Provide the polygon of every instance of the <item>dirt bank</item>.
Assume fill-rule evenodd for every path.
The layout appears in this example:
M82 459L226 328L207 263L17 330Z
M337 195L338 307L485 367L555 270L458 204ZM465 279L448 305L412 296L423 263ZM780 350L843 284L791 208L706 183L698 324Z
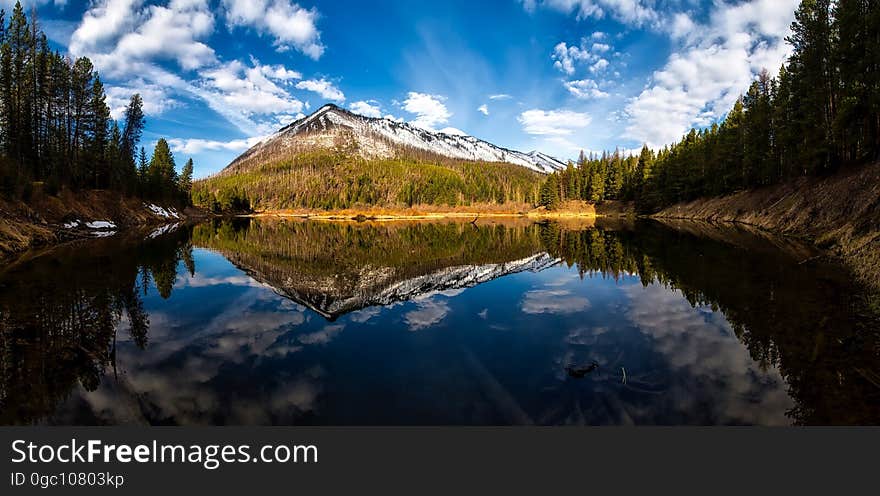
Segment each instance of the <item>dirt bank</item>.
M194 212L181 212L134 198L127 198L115 192L98 190L75 193L64 191L54 197L36 192L28 202L0 200L0 261L25 251L76 239L104 236L133 227L150 227L180 221L189 216Z
M739 193L723 197L699 200L667 208L654 216L660 219L681 219L740 223L781 234L796 236L809 239L819 247L841 257L862 281L875 289L880 289L880 164L874 164L848 169L828 178L803 178L793 182Z

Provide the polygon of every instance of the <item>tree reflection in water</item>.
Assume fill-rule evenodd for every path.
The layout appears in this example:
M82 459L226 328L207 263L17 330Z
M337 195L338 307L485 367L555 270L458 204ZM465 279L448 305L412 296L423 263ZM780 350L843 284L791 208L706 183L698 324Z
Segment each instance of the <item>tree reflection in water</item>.
M138 348L144 349L148 345L149 319L141 297L153 281L162 298L170 298L179 259L194 271L189 229L183 228L157 239L101 239L59 248L36 260L27 261L5 268L0 273L0 424L33 423L48 414L79 384L89 392L98 387L104 374L115 367L117 332L124 326Z
M171 298L179 274L197 275L193 245L219 253L254 280L332 322L356 311L375 314L383 307L399 313L399 304L439 292L450 295L500 277L564 264L580 278L638 278L642 284L622 287L621 304L628 304L626 319L659 348L664 343L681 353L679 336L707 332L718 320L729 326L746 351L744 359L762 370L778 370L793 406L786 414L792 422L804 424L880 424L880 344L876 304L836 265L814 260L812 250L797 243L739 229L695 224L619 223L573 226L556 223L507 222L383 223L348 224L238 220L210 222L153 239L109 239L55 250L45 256L8 267L0 274L0 423L41 422L80 385L91 392L114 373L117 333L127 332L138 349L149 349L149 320L142 297L153 287L163 300ZM706 377L693 373L670 390L669 371L647 363L630 366L628 343L602 335L602 328L565 330L563 342L545 346L563 353L556 358L558 378L541 392L538 406L529 407L532 420L542 423L620 423L622 411L651 408L650 398L672 402L672 397L705 388ZM543 290L519 294L533 318L568 303L574 315L587 314L590 302L579 296L560 297L561 291ZM326 344L343 326L330 326L306 336L282 329L269 334L276 346L296 349L311 343ZM263 355L215 369L228 372L252 362L266 374L273 367L303 366L311 360L286 361L264 343ZM642 416L649 422L709 423L719 421L693 405L689 411ZM248 377L219 376L199 386L219 388L235 383L236 401L248 402ZM425 328L437 312L450 312L448 303L423 305L422 315L407 314L411 330ZM181 421L154 404L140 406L151 423ZM484 377L490 376L477 352L467 351L461 360ZM566 366L578 371L575 359L598 366L579 379L566 376ZM200 422L230 421L219 411L198 417ZM454 363L431 380L454 377ZM714 359L698 349L695 363ZM598 401L584 404L585 387ZM194 344L174 353L196 353ZM313 411L308 422L321 422ZM213 298L206 293L196 293L195 298ZM524 362L520 373L532 374ZM286 416L282 422L304 421Z

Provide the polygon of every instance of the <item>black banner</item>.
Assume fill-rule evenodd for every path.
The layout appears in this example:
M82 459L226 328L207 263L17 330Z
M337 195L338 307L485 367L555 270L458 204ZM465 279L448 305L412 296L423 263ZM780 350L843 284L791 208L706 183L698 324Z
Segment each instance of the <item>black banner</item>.
M880 446L880 429L602 428L225 428L112 428L0 428L3 458L3 494L85 493L90 494L178 494L187 491L209 491L214 494L239 494L276 489L289 493L336 494L348 491L390 494L476 494L576 492L580 494L625 494L638 491L690 491L706 494L736 490L756 492L851 494L875 485L876 446Z

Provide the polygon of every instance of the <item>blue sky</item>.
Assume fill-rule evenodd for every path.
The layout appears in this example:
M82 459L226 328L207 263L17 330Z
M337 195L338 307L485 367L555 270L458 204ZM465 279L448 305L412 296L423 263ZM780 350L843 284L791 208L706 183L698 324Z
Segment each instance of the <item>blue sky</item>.
M784 42L798 0L495 0L399 1L235 0L31 0L23 5L37 5L39 20L56 48L74 56L89 56L101 72L115 116L133 92L140 92L145 100L148 121L144 143L149 148L160 136L170 140L179 165L192 156L198 178L217 171L262 137L329 102L372 116L388 116L431 129L459 130L502 146L528 151L535 149L563 158L576 157L578 150L637 149L644 143L657 147L677 139L692 126L704 126L720 119L761 68L776 72L790 49ZM0 0L9 11L10 0Z

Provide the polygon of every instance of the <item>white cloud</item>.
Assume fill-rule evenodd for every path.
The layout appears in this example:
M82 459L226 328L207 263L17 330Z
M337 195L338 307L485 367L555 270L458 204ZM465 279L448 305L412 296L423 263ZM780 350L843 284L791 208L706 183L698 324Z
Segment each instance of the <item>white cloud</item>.
M595 43L591 45L587 39L582 39L579 46L570 46L565 42L560 42L555 46L551 57L554 62L554 67L569 76L574 74L577 70L577 66L581 63L588 65L590 72L595 73L601 72L608 68L610 62L602 55L612 50L611 46L607 44Z
M115 116L120 115L121 107L134 88L140 89L145 101L145 111L150 115L157 115L178 104L177 95L199 99L246 134L251 136L268 133L275 126L278 115L298 114L305 105L281 87L301 78L301 74L280 65L263 65L252 57L250 66L238 61L220 63L212 49L204 43L214 32L214 17L206 0L172 0L165 6L146 5L140 0L98 0L83 16L82 21L71 37L70 49L73 56L89 56L108 84L108 100ZM168 61L175 62L184 71L178 74L162 66Z
M130 82L125 86L109 86L105 87L107 105L111 108L111 117L118 120L123 117L125 108L128 104L132 95L136 93L142 97L144 113L148 116L158 116L171 109L179 107L183 104L168 95L165 88L138 79Z
M487 116L489 115L488 105L484 104L477 108L477 110Z
M355 113L364 116L374 118L378 118L382 117L380 105L374 100L370 100L368 101L358 101L351 104L350 109Z
M256 288L266 288L267 286L246 275L242 275L219 277L213 277L197 274L191 277L179 274L175 282L174 288L189 287L196 288L226 285L243 287L244 286ZM174 149L172 144L173 151L179 151ZM168 144L171 145L171 139Z
M527 11L533 11L539 6L549 8L569 14L574 13L579 21L589 18L600 19L609 17L623 23L638 26L656 24L660 17L659 11L656 0L523 0L523 5Z
M451 309L445 300L430 299L422 300L416 302L416 309L408 312L404 314L404 321L408 326L410 331L417 331L431 327L441 322L447 316Z
M590 60L591 55L588 50L573 46L569 47L565 42L559 42L554 48L553 54L551 56L554 61L554 67L563 72L570 75L575 73L575 62Z
M335 87L332 82L322 79L318 80L305 80L296 84L296 88L317 93L323 98L327 100L341 102L345 100L345 96L342 91Z
M535 290L525 293L521 306L521 310L525 313L530 314L570 314L584 311L589 309L591 305L588 299L582 296L575 295L567 290Z
M210 35L214 29L214 18L206 0L173 0L166 6L151 5L142 7L143 2L139 0L104 0L85 13L82 22L71 37L70 52L77 56L88 55L106 76L130 77L132 64L147 60L168 60L176 62L179 67L185 70L193 70L215 63L217 59L214 50L200 40Z
M251 58L253 65L267 78L271 80L280 81L288 84L292 81L302 79L302 73L288 69L282 65L260 65L259 61L254 58Z
M350 320L357 323L364 323L369 321L382 313L382 309L379 307L369 307L352 313L349 317Z
M490 95L489 98L491 100L503 100L512 99L512 95L506 94L493 94L495 95Z
M207 151L219 151L242 152L247 150L264 140L266 136L260 136L251 138L226 141L219 141L200 139L183 139L177 138L167 139L172 150L176 153L181 153L187 155L195 155Z
M84 14L82 21L71 37L69 48L72 53L77 54L90 53L104 43L112 40L122 32L129 29L134 24L137 9L143 4L143 0L105 0L95 3L93 7Z
M19 1L27 13L30 7L43 5L51 3L58 7L64 7L67 2L66 0L0 0L0 7L4 8L8 14L18 1Z
M255 116L286 114L297 114L305 107L301 101L291 96L287 90L279 86L277 82L287 82L297 74L277 66L261 66L257 60L252 62L256 65L248 66L238 61L232 61L201 72L201 80L198 85L198 90L212 108L228 118L234 123L238 122L241 129L249 134L258 133L266 134L272 130L264 127L270 123L264 121L262 126L250 119Z
M589 79L582 80L565 81L565 86L571 94L580 99L599 99L606 98L610 95L600 89L596 81Z
M74 56L89 56L108 84L108 101L115 116L119 116L123 103L137 88L144 98L147 115L157 115L179 103L173 95L183 95L199 99L247 135L267 134L275 125L277 114L298 114L304 105L280 86L301 78L301 74L280 65L262 65L252 57L250 66L238 61L222 63L218 61L214 51L202 41L214 33L214 17L206 0L171 0L166 6L144 5L143 0L99 0L84 14L81 22L71 37L70 50ZM179 75L162 66L164 61L173 61L184 71Z
M697 26L686 13L679 13L674 16L670 29L671 36L675 39L681 39L689 36L694 33Z
M529 134L536 135L562 136L569 135L575 130L587 127L591 123L591 118L588 114L561 109L548 111L539 109L532 109L524 112L518 117L518 121L522 124L524 131Z
M131 62L132 73L138 75L137 79L118 85L123 88L138 88L146 83L156 91L144 93L145 109L155 108L160 112L163 100L167 101L170 94L182 94L202 100L212 109L248 136L267 134L276 130L280 123L296 118L306 105L294 98L283 88L276 83L285 81L274 81L265 75L282 76L278 68L268 69L260 65L248 66L236 61L199 71L199 77L191 82L148 62Z
M644 287L637 285L625 286L622 291L630 301L625 314L640 334L650 339L652 350L676 372L664 395L675 400L675 411L691 411L695 409L715 419L716 424L739 423L770 425L790 425L792 420L786 416L793 403L787 392L787 385L778 368L757 362L749 353L721 312L714 311L708 306L692 306L682 292L655 284ZM723 394L717 394L716 386L722 388ZM713 401L703 401L707 397L714 397Z
M227 22L230 27L242 26L253 27L259 32L273 36L275 40L274 44L278 50L282 51L294 48L316 60L323 55L325 48L320 39L320 32L315 24L320 16L316 9L306 9L288 0L221 0L225 9Z
M415 92L409 92L406 100L404 100L402 108L407 112L416 115L416 119L411 124L427 129L432 130L438 125L447 123L452 114L448 110L443 102L445 101L445 97L441 96Z
M344 326L340 324L326 325L322 330L306 334L299 335L297 339L300 343L307 345L323 345L327 344L335 338L340 333L344 330Z
M589 67L590 72L595 74L604 71L609 66L609 62L605 59L599 59L593 64Z
M799 0L755 0L749 3L721 4L711 14L707 24L696 26L690 18L677 16L671 26L671 35L682 44L669 58L665 66L654 73L650 85L625 107L630 122L625 133L627 137L657 147L679 139L691 126L704 126L724 116L741 93L745 91L755 74L764 68L775 72L789 54L789 48L784 41Z

